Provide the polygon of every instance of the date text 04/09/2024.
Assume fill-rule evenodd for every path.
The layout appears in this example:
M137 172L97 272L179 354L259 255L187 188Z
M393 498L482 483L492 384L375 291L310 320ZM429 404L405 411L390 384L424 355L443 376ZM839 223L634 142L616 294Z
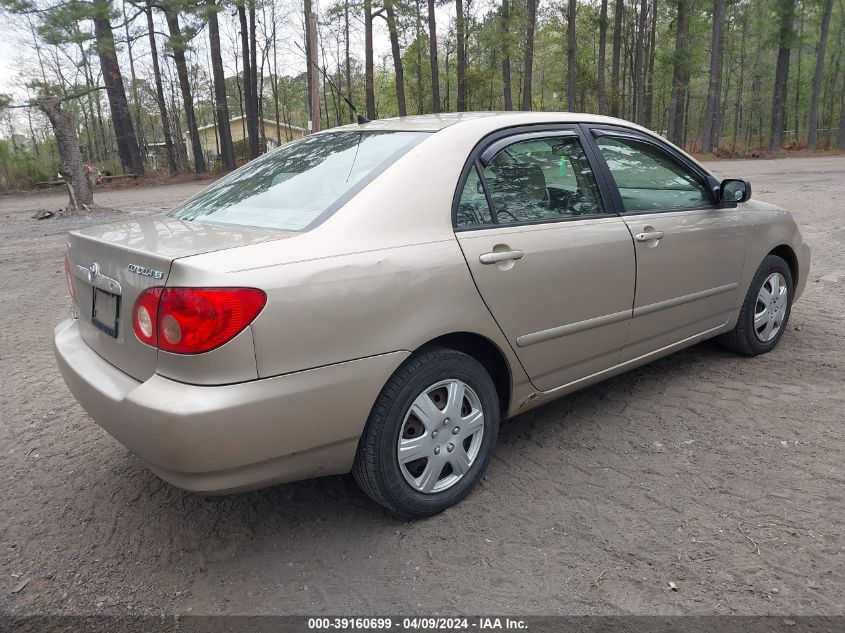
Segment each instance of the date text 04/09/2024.
M316 631L397 630L413 631L417 630L444 631L501 630L527 630L528 626L524 619L505 617L424 617L415 617L394 618L386 617L336 617L332 618L320 617L308 619L308 629Z

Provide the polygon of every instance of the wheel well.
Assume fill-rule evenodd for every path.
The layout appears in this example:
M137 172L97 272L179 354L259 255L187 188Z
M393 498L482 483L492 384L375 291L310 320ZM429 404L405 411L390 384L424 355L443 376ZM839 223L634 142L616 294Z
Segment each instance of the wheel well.
M774 255L782 258L788 265L792 277L793 287L797 286L799 273L797 259L793 250L789 246L784 244L777 247L770 252L769 255Z
M499 347L487 338L477 334L468 332L457 332L438 337L426 343L423 347L438 346L456 350L471 356L483 366L491 377L496 388L502 411L506 412L510 406L511 388L511 376L508 362Z

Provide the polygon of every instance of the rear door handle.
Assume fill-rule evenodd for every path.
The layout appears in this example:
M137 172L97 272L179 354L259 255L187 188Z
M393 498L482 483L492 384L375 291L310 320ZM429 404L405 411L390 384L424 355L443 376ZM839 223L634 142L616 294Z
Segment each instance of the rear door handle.
M665 234L661 231L649 231L636 234L634 239L638 242L646 242L654 240L660 240L664 238Z
M510 251L497 251L481 254L479 258L480 263L486 265L493 264L504 261L521 259L524 255L523 250L512 250Z

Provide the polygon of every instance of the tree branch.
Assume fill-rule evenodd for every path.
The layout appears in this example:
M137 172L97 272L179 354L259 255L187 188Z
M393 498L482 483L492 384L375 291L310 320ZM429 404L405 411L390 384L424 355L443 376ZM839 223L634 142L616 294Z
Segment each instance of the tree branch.
M112 25L113 28L121 28L127 25L132 23L137 17L144 13L145 13L145 9L139 8L137 12L133 15L128 17L122 22Z
M60 96L60 101L64 102L75 99L80 98L97 91L106 89L106 86L95 86L82 91ZM38 107L37 98L28 103L8 106L9 109L20 109L25 108Z
M80 92L72 93L67 95L63 95L61 99L62 102L82 97L97 91L106 89L106 86L94 86Z

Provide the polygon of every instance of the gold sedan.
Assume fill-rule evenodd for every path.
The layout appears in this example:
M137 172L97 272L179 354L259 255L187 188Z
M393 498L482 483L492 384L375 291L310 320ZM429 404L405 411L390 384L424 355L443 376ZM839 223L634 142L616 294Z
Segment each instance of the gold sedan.
M228 492L350 471L367 494L399 515L418 518L439 512L467 496L491 460L500 420L713 336L748 357L771 351L785 333L791 305L806 285L810 255L793 218L780 208L750 199L750 183L736 178L719 182L690 156L649 131L619 119L566 113L478 113L399 118L337 128L288 144L240 168L166 214L78 230L69 235L66 268L75 316L56 328L55 351L60 369L72 392L93 419L173 485L195 491Z

